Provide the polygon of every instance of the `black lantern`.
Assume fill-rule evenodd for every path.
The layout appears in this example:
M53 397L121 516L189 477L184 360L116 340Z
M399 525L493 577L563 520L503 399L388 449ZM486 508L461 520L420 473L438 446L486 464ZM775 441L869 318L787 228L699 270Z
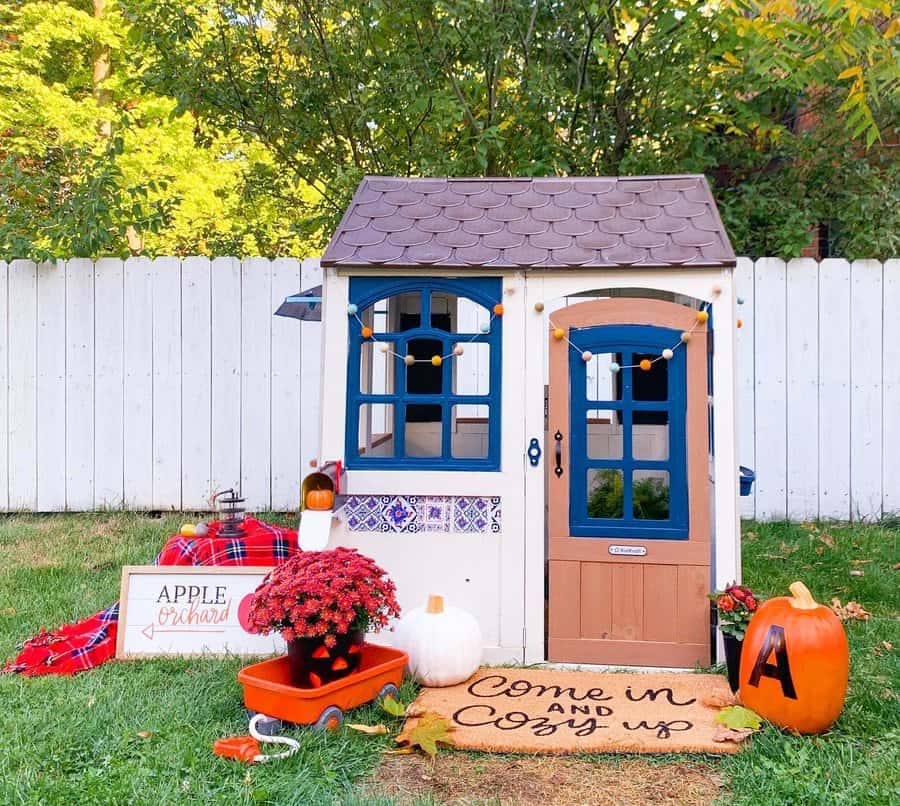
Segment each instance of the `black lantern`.
M227 489L215 494L214 499L221 505L220 514L221 525L217 536L223 538L235 538L242 537L244 533L243 521L245 509L241 505L246 500L238 496L234 489Z

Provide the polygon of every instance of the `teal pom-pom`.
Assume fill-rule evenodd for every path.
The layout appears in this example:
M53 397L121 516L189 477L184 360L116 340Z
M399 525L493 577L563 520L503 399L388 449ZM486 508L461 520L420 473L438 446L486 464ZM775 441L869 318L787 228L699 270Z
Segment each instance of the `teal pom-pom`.
M620 370L620 365L616 362L611 362L609 366L609 369L611 373L615 374L619 372Z
M480 329L481 333L486 334L490 332L490 323L485 323L481 324Z
M347 311L348 315L352 316L358 313L358 306L352 303L347 306Z

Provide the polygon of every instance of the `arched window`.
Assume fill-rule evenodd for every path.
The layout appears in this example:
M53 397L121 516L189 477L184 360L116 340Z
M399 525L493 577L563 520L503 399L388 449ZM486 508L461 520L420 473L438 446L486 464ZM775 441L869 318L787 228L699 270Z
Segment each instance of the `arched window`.
M346 458L347 468L471 470L499 470L500 460L500 388L502 317L492 311L501 300L502 286L499 278L440 279L355 277L350 279L350 299L358 314L350 317L347 401ZM364 338L364 328L371 329L372 335Z

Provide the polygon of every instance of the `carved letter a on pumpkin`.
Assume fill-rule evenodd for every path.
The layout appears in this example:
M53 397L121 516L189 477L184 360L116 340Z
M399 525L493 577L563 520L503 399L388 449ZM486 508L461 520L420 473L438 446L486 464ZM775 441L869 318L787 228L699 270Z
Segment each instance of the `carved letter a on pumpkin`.
M784 696L791 699L797 699L787 654L784 630L781 626L771 625L768 630L748 681L751 686L758 687L761 676L774 678L780 682ZM775 656L775 664L768 663L767 660L774 650Z

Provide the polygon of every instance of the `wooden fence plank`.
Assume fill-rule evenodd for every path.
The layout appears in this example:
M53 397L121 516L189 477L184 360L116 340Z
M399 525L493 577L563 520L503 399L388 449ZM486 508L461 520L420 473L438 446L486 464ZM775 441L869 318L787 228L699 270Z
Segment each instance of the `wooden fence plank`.
M37 375L36 398L36 434L37 488L35 508L39 511L57 511L65 509L66 505L66 275L65 261L42 263L37 268L37 330L36 357Z
M240 263L235 257L214 258L211 269L212 387L211 445L212 490L217 491L229 488L239 488L241 476L241 366L242 295Z
M9 329L8 308L8 264L4 261L0 261L0 511L6 511L9 506L9 431L8 408L8 333Z
M850 516L850 369L852 361L850 343L850 263L844 260L828 259L819 264L820 288L818 312L819 321L828 324L820 328L818 401L819 405L819 518L848 520Z
M241 394L241 490L249 509L269 509L271 504L271 453L270 449L271 419L271 262L263 258L249 258L241 262L242 287Z
M310 462L315 458L319 458L320 448L320 397L322 352L322 324L318 322L301 322L301 384L302 388L300 449L301 475L306 475L310 470ZM304 259L301 264L301 289L307 289L323 284L323 276L318 259Z
M182 263L182 285L181 352L182 362L181 385L182 415L181 454L182 508L187 509L207 509L209 496L214 492L211 488L211 438L212 384L210 259L203 257L186 257Z
M301 476L301 463L300 456L302 391L301 384L301 323L294 319L271 316L285 298L301 290L301 268L299 260L283 258L272 261L271 301L269 306L272 332L271 340L271 508L278 510L290 510L298 507Z
M786 268L783 260L764 258L757 261L755 268L755 349L758 356L766 356L756 361L755 394L756 420L756 470L757 476L756 515L763 520L780 520L786 517L787 430L786 425L786 358L785 349L786 327Z
M72 259L66 262L66 429L65 452L66 480L66 508L77 511L93 509L94 503L94 264L90 259Z
M152 507L153 497L153 347L152 330L153 308L153 263L146 257L127 259L124 271L124 308L127 321L123 336L124 387L124 438L123 481L126 508L141 509Z
M754 264L749 258L738 258L734 280L736 297L741 301L737 308L737 317L742 325L736 332L737 375L738 425L739 443L737 451L740 465L756 469L755 437L755 403L754 306ZM742 496L740 502L741 517L755 518L756 483L748 496Z
M884 325L882 366L883 378L883 468L882 472L883 492L882 512L885 516L900 514L900 318L895 313L900 310L900 258L884 263L883 309L885 313L883 320Z
M94 272L95 316L95 400L94 423L95 434L94 457L94 504L97 509L122 507L124 498L124 453L125 437L124 414L124 335L126 316L124 305L124 270L122 260L114 258L104 258L97 261Z
M818 514L818 472L819 456L818 401L818 265L815 260L807 258L789 261L786 269L787 291L786 300L787 420L787 516L793 520L814 520Z
M182 412L181 365L181 267L178 258L165 257L155 259L153 265L153 509L181 508L181 476L182 468L181 445Z
M873 260L859 260L851 264L851 315L850 319L851 425L850 477L851 485L851 518L869 520L881 517L882 487L882 335L883 297L882 264Z
M10 510L33 509L36 505L37 484L36 475L37 458L36 453L37 438L36 431L36 338L37 298L36 265L28 260L15 260L10 263L8 271L8 399L8 434L9 454L8 505Z

